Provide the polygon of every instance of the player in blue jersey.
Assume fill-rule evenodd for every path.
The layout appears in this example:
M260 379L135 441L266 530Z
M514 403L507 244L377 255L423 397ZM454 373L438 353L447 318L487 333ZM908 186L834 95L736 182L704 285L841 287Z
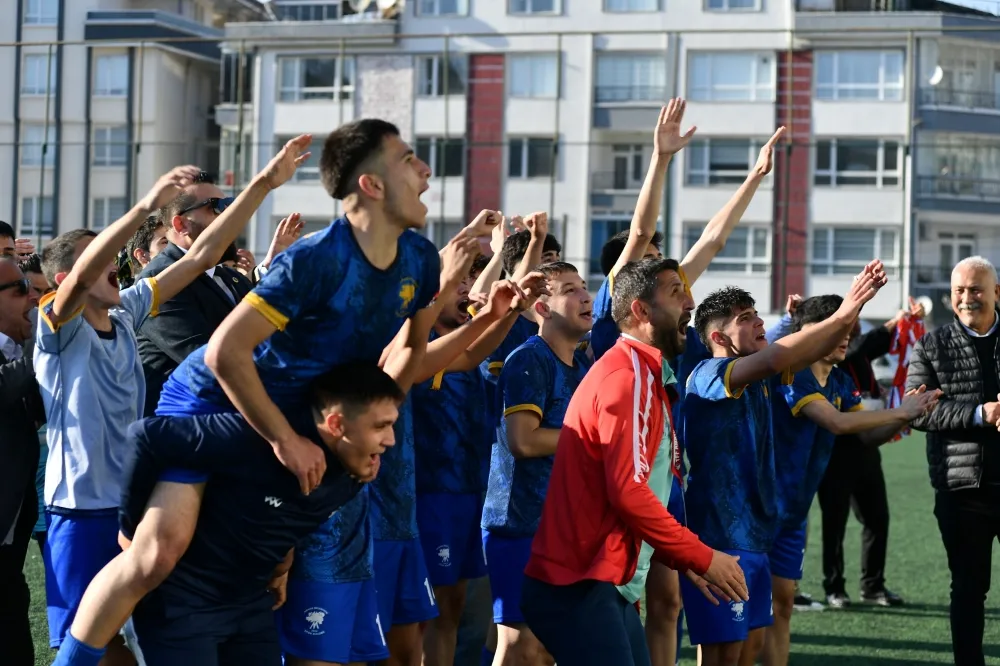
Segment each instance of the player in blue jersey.
M531 542L539 522L559 433L569 401L590 365L590 361L576 348L580 339L590 328L592 301L583 279L572 264L556 262L538 267L547 276L550 296L540 299L533 307L540 320L539 334L530 338L508 356L500 373L497 399L502 401L503 419L493 446L488 487L482 519L482 536L488 567L498 638L493 664L538 663L546 654L541 644L526 626L520 607L523 571L529 557Z
M700 646L704 666L728 666L737 664L746 641L745 663L752 663L763 642L763 630L771 624L771 578L767 559L779 527L770 396L776 396L780 379L788 384L793 374L832 352L850 331L863 305L874 297L886 280L882 262L875 260L857 277L842 305L833 316L804 333L800 331L769 346L752 297L743 290L732 286L712 293L697 308L694 326L714 357L701 362L689 377L681 413L691 469L686 496L688 525L707 545L738 557L746 577L749 600L715 606L708 602L699 589L681 579L682 594L691 644Z
M862 442L876 446L887 442L913 419L933 409L940 395L939 391L927 392L918 388L906 396L899 407L890 410L862 411L862 401L851 378L835 365L845 360L850 336L849 332L833 352L796 373L790 385L779 387L780 398L772 400L774 436L774 456L780 517L779 531L768 557L772 577L773 625L768 629L763 656L764 666L787 666L790 640L790 623L793 612L797 581L801 579L806 541L806 519L833 450L835 435L856 434ZM835 315L844 301L839 295L810 297L798 305L793 316L793 331L810 331Z

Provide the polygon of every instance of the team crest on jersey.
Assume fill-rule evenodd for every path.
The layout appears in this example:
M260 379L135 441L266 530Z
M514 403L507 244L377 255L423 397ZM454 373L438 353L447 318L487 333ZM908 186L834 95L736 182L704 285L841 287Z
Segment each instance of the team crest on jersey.
M439 559L439 566L446 567L451 567L450 554L450 547L447 545L442 545L437 548L436 552Z
M730 607L734 615L733 620L735 622L742 622L744 619L744 601L735 601L730 603Z
M325 608L314 607L306 610L304 616L307 627L304 633L315 636L323 635L325 631L322 627L328 612Z
M408 316L410 313L410 307L417 294L418 284L413 278L406 277L400 283L398 295L399 295L400 303L397 313L398 316Z

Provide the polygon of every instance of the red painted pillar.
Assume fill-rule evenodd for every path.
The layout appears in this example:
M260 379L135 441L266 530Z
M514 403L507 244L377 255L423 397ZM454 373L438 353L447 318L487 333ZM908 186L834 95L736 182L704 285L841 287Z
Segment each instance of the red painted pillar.
M470 220L483 209L495 209L501 206L505 144L504 125L505 94L504 55L492 54L471 54L469 64L469 81L467 99L467 166L465 178L465 219Z

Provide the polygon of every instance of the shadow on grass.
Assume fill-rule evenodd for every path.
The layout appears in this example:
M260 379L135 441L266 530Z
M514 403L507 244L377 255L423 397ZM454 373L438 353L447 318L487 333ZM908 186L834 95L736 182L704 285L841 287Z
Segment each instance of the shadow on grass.
M847 609L838 610L828 609L824 612L837 615L846 614L869 614L916 617L949 618L949 607L945 604L930 604L908 603L904 606L887 608L873 605L857 604L853 605ZM986 620L1000 620L1000 609L994 608L986 608L985 613Z
M792 638L793 651L795 645L825 646L835 648L862 648L874 650L920 652L950 655L952 651L951 643L925 641L905 639L895 639L877 636L837 636L793 633ZM984 645L984 653L987 657L1000 658L1000 646L994 645ZM809 655L810 663L820 664L822 659L827 655ZM882 658L866 657L866 663L877 663ZM846 659L847 656L828 655L833 659ZM845 663L841 661L835 663Z

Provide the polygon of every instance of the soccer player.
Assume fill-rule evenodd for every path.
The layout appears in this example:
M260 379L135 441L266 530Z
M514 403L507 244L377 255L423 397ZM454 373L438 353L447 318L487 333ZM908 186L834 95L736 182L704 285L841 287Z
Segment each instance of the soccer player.
M680 581L691 644L700 646L703 666L726 666L754 662L763 640L763 629L771 625L771 577L767 559L779 527L770 396L777 398L779 378L787 384L794 373L833 352L849 332L863 305L874 297L886 280L881 262L875 260L856 278L841 307L828 319L807 331L797 332L769 346L751 295L736 286L712 292L698 307L694 326L714 357L701 362L690 375L681 413L691 469L686 497L688 525L708 545L738 557L746 575L749 600L738 600L719 606L707 603L696 586ZM744 641L748 644L741 663Z
M557 663L581 665L649 664L648 648L637 611L616 588L634 577L641 540L653 545L656 558L696 579L709 595L708 580L717 585L716 593L745 599L742 573L735 558L709 549L675 520L647 486L651 460L677 450L670 414L669 387L674 380L668 362L684 349L692 301L674 260L649 259L625 265L619 273L615 299L615 319L624 333L615 346L596 363L573 396L560 434L548 493L525 573L521 606L529 626Z
M530 338L508 356L500 373L497 398L502 401L502 421L492 448L489 482L482 518L482 539L488 565L498 642L493 663L497 666L516 663L546 664L545 651L524 623L520 602L523 573L541 513L558 436L569 401L590 365L589 361L577 348L580 339L590 329L592 300L583 279L571 263L553 262L538 268L547 277L550 295L539 300L534 308L540 322L539 334Z
M763 660L765 666L787 666L790 640L790 623L793 611L797 580L801 580L806 541L806 518L833 451L835 435L856 434L863 443L876 446L886 443L913 419L933 409L941 391L915 390L906 396L899 407L889 410L863 411L861 398L849 376L834 365L844 361L848 346L849 332L833 352L795 374L791 385L780 387L780 399L772 400L774 427L774 454L780 522L780 529L768 556L772 581L773 625L767 631ZM793 318L794 331L810 331L835 315L843 303L841 296L827 295L806 299L796 309Z

